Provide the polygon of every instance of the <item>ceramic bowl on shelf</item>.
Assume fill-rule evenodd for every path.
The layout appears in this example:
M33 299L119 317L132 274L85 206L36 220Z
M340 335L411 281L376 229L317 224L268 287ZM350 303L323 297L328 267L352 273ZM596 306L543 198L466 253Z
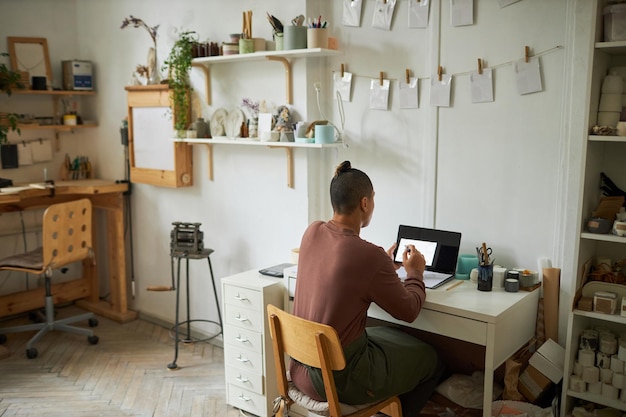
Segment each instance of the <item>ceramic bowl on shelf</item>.
M604 218L598 217L593 217L588 220L587 225L588 231L591 233L604 234L608 233L611 229L612 224L609 220Z

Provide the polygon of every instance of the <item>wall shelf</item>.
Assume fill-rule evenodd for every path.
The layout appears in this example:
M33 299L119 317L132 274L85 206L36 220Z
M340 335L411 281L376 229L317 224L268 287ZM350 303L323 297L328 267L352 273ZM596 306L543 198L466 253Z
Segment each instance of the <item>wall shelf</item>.
M622 237L608 233L606 234L591 233L587 232L581 233L581 238L584 239L592 240L609 242L618 243L622 243L626 244L626 237Z
M588 138L589 141L604 142L611 142L626 143L626 136L598 135L590 135Z
M94 95L97 93L92 90L87 91L85 90L36 90L16 89L12 89L10 94L31 95L38 95L61 96L88 95Z
M191 145L200 144L207 146L208 152L208 178L213 181L213 145L225 145L266 147L272 149L284 149L286 153L287 163L287 186L294 189L293 166L293 148L317 149L332 148L348 147L344 142L338 142L327 144L288 142L267 142L248 139L230 139L226 137L217 137L215 138L199 138L195 139L185 138L173 138L174 142L180 142L187 143Z
M309 49L302 49L282 51L262 51L246 54L241 54L218 56L196 58L192 60L192 66L200 68L204 71L206 78L206 88L207 104L211 105L211 85L210 66L216 64L249 62L268 61L266 60L281 62L285 68L286 100L286 104L293 104L292 83L291 60L299 58L316 58L341 55L342 52L335 50L319 48L311 48Z

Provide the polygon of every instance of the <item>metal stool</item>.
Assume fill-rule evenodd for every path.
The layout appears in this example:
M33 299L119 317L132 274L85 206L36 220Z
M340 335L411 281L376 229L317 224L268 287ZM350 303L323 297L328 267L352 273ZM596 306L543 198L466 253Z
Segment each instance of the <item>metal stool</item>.
M223 328L222 320L210 256L215 251L206 248L196 252L173 251L170 253L171 259L171 263L172 283L174 283L174 259L177 259L176 287L172 289L176 290L176 312L175 325L170 329L175 331L175 354L173 362L167 365L168 369L177 369L176 363L178 356L178 344L181 340L185 343L190 343L195 341L202 342L210 340L223 333ZM190 313L189 286L189 259L202 259L206 258L208 262L215 301L219 322L201 319L190 319ZM182 259L186 259L186 285L187 319L181 322L179 321L180 279L180 264ZM190 322L206 322L214 324L219 327L219 331L215 334L204 339L193 339L191 336ZM179 338L179 327L185 323L187 327L186 338L182 339Z

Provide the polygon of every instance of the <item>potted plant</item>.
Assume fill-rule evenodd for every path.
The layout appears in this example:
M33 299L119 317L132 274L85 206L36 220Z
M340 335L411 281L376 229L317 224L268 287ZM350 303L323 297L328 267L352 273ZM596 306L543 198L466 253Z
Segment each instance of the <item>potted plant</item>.
M189 120L191 87L189 77L189 72L191 68L193 55L193 46L198 41L195 31L182 31L174 44L165 63L168 73L168 84L171 91L170 96L174 121L174 127L177 132L181 132L185 130Z
M12 88L24 88L24 86L21 82L21 77L18 72L10 70L4 62L0 62L0 92L6 93L6 94L11 96ZM0 145L7 143L7 137L10 130L20 132L17 127L18 115L14 113L8 113L6 119L2 118L0 120ZM0 53L0 56L8 57L8 53Z

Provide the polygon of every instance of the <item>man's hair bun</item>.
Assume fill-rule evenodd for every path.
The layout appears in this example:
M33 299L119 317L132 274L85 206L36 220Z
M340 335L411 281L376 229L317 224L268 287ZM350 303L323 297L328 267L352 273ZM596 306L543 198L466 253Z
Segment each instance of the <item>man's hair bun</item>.
M352 169L350 161L344 161L336 167L335 173L335 177L336 177L343 173L348 172Z

